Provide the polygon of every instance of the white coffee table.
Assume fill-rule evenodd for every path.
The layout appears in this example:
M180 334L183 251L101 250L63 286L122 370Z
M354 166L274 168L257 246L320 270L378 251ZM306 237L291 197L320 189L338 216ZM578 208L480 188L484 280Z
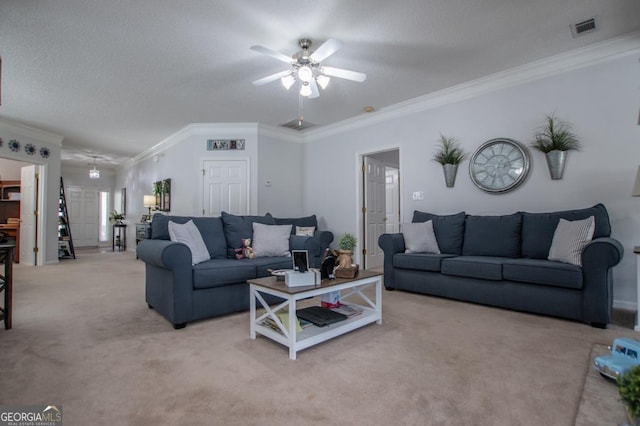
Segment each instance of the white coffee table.
M250 339L255 339L257 334L263 335L289 348L289 358L295 361L297 352L330 339L336 337L374 322L382 324L382 273L363 270L353 279L340 278L333 280L323 280L319 286L294 287L289 288L283 281L277 281L275 277L269 277L249 280L250 288ZM276 314L281 311L296 312L297 301L313 297L317 297L333 291L341 291L341 300L350 297L349 305L355 305L350 301L357 297L361 302L357 304L363 308L363 312L358 315L336 323L322 327L310 326L300 332L296 331L296 315L289 315L289 323L286 328ZM282 303L272 306L265 302L262 294L268 294L285 299ZM268 316L278 325L280 332L262 324ZM363 291L370 287L375 287L375 299L371 300ZM256 300L266 311L257 317Z

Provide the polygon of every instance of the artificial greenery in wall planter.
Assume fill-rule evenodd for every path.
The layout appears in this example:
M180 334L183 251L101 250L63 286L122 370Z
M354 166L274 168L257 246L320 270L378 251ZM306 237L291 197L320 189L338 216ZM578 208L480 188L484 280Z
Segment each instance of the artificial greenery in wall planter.
M454 187L458 166L468 155L457 144L456 139L452 137L447 137L441 134L440 137L438 150L434 153L433 160L441 164L442 165L445 179L446 187Z
M170 211L171 185L171 179L165 179L153 183L152 191L156 198L156 205L158 211Z
M567 152L571 150L580 150L581 144L577 136L573 133L571 124L559 120L552 114L546 116L545 124L541 126L534 136L534 140L531 145L532 148L545 154L551 178L554 180L562 179L566 162Z

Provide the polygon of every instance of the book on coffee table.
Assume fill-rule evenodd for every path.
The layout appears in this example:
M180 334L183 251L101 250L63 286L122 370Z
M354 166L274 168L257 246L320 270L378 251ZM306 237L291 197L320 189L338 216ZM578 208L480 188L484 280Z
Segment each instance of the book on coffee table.
M340 303L339 306L331 309L335 312L337 312L347 316L348 317L352 317L360 314L363 312L363 308L357 305L350 305L348 304Z

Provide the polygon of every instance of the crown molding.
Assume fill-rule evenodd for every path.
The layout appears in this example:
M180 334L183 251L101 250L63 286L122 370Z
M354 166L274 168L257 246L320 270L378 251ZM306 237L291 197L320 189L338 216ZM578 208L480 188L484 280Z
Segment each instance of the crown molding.
M166 138L160 142L128 160L123 166L123 169L138 163L154 156L182 142L192 136L208 135L212 132L218 132L223 131L227 132L236 131L257 131L257 123L191 123Z
M640 31L638 31L563 53L454 86L383 108L372 114L364 116L358 116L316 129L310 129L303 132L302 139L305 143L347 131L357 129L434 108L462 101L482 95L529 82L572 71L627 56L640 53Z
M36 128L2 117L0 120L0 128L4 128L9 131L43 142L55 145L59 147L62 147L63 136L62 136Z

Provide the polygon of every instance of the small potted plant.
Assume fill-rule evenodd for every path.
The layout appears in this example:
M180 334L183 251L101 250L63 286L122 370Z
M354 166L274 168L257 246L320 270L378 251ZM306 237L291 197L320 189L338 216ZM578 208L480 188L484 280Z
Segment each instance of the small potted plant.
M617 378L621 400L626 408L628 417L631 425L640 425L640 365L632 367L627 373Z
M562 179L566 161L567 152L571 150L580 150L581 144L575 133L573 133L571 124L558 120L553 114L546 116L545 124L538 130L534 137L531 147L545 154L551 178L554 180Z
M340 238L338 242L339 260L339 268L350 268L352 264L352 257L353 251L357 244L357 239L354 235L349 233L344 233Z
M114 210L110 213L109 218L110 223L112 223L121 224L123 219L126 217L123 214L119 213L115 210Z
M458 166L468 155L457 144L456 139L452 137L446 137L441 134L439 141L440 145L435 153L434 152L433 160L439 163L443 166L443 170L445 178L446 187L454 187Z

